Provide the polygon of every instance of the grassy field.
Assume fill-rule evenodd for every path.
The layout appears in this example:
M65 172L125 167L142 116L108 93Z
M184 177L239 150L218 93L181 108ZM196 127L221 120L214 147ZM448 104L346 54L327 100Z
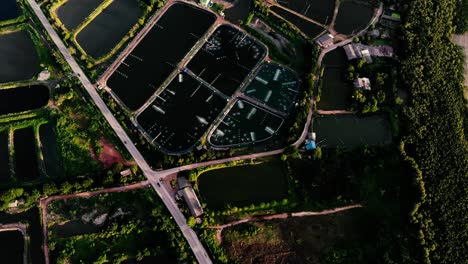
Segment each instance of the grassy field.
M352 209L352 210L329 215L298 218L294 218L264 222L248 223L226 229L223 232L224 239L223 244L231 261L239 263L324 263L327 250L336 244L348 242L358 243L360 239L368 233L372 232L367 223L363 209Z

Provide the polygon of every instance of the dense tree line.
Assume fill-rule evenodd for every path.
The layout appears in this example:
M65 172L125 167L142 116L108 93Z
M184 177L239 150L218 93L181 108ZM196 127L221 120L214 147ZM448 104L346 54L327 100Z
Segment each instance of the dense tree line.
M450 40L455 29L453 22L459 10L459 0L438 1L434 0L405 0L406 18L404 25L404 37L402 77L411 98L404 109L405 136L401 145L402 152L414 169L416 176L416 186L419 190L419 202L414 206L411 216L418 229L418 237L423 253L424 263L467 263L468 255L467 243L468 239L467 195L468 151L465 129L467 125L465 103L463 97L463 73L462 56L459 49Z

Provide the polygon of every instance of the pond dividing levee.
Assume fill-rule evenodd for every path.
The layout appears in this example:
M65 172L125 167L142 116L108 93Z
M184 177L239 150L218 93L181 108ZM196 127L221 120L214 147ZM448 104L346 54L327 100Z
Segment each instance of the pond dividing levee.
M123 61L120 65L107 81L107 85L131 111L140 108L156 91L176 68L179 63L186 55L195 43L200 39L216 20L215 16L203 10L186 4L176 3L169 7L147 34ZM185 23L181 27L181 21L188 21ZM196 21L196 23L191 23L191 21Z

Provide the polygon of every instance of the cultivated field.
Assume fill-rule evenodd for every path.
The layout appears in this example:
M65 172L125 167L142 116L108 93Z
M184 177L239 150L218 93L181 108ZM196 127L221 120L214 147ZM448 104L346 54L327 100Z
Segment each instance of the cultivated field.
M32 127L28 127L26 128L22 128L14 131L15 171L15 175L18 180L23 181L28 181L33 180L39 177L38 164L35 140L34 131Z
M68 0L59 7L56 11L57 16L67 29L73 30L83 22L104 0Z
M245 89L244 92L249 97L255 98L269 106L285 113L288 113L292 108L296 102L296 98L300 88L300 81L296 74L292 70L283 67L277 64L263 64L257 72L254 78Z
M369 6L364 5L351 1L343 1L340 5L339 9L335 23L334 29L339 33L347 35L351 35L357 32L362 29L371 21L373 14L373 9Z
M165 80L191 48L215 21L215 16L203 10L184 4L173 4L166 12L138 45L116 70L106 83L128 108L135 110L142 106ZM182 27L179 25L181 20L194 21L198 23L187 23Z
M313 131L316 132L317 140L318 145L322 147L336 147L351 148L364 145L374 146L375 145L382 145L391 143L392 138L390 125L387 119L382 116L378 116L358 117L354 115L328 115L324 116L319 116L313 120Z
M222 25L212 34L203 47L188 64L188 68L193 72L215 88L224 94L230 96L238 89L240 85L252 70L266 55L266 50L264 46L249 36L230 26L226 25Z
M82 30L77 34L77 41L87 54L96 59L110 52L122 39L138 21L138 20L143 14L142 9L138 6L138 2L133 0L115 0L107 7Z
M10 33L0 33L0 83L10 82L30 79L39 73L39 59L36 48L27 31L22 30Z
M282 118L257 107L246 101L241 99L236 101L234 105L231 109L228 114L216 128L210 139L210 143L215 146L222 147L240 147L245 145L249 145L269 139L277 133L283 122Z
M200 193L202 201L207 203L207 207L211 209L224 209L228 205L241 207L264 202L269 202L273 200L279 201L287 196L288 186L286 178L286 169L281 161L275 160L276 161L266 162L255 165L246 165L220 169L210 170L200 175L198 179L198 189Z
M30 85L21 87L4 89L0 89L0 115L15 113L31 110L38 109L48 104L49 98L49 92L48 87L41 85Z
M312 39L316 37L325 30L324 28L302 18L281 8L274 6L269 9L291 23L306 35L310 38Z
M180 248L177 240L181 238L181 234L170 221L163 206L152 189L146 188L134 191L102 194L88 198L75 198L54 201L49 204L48 209L47 223L49 227L49 244L53 244L50 254L52 263L60 263L60 259L70 263L95 263L104 256L111 263L152 263L178 263L177 259L182 258L181 254L190 254L187 248Z
M184 152L190 149L200 138L206 131L215 118L219 115L227 102L214 93L209 89L188 75L180 73L181 83L179 77L175 78L145 111L137 117L138 122L153 140L157 144L169 152Z
M231 261L239 263L326 263L325 256L328 250L341 243L358 243L366 234L372 230L368 228L365 214L362 209L353 209L348 211L327 215L313 216L249 223L228 228L223 231L224 245Z

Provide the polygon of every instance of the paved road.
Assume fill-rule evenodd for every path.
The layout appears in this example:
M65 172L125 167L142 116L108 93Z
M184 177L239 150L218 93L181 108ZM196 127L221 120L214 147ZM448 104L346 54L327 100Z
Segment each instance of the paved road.
M28 0L28 2L34 12L69 65L101 112L108 122L116 134L124 144L129 152L132 156L157 193L161 198L167 208L175 220L183 234L187 240L198 262L202 264L208 263L212 263L206 251L193 230L186 224L186 219L180 211L174 199L165 188L162 188L158 185L159 177L155 177L150 167L146 162L141 154L134 145L122 127L107 107L102 99L97 92L92 84L81 69L49 22L38 4L33 0Z

